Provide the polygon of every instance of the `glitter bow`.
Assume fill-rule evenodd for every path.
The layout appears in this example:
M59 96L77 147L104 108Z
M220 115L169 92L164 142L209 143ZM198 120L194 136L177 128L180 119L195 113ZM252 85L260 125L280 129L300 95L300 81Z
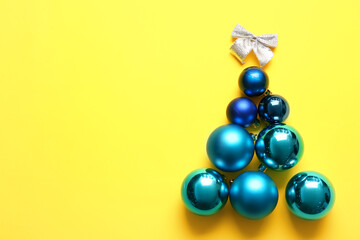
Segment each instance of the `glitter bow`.
M238 24L234 29L232 33L232 37L237 39L233 44L230 49L233 54L239 59L241 63L244 63L244 60L249 53L253 50L259 61L261 67L267 64L272 58L274 54L269 47L276 47L278 40L278 34L276 33L265 34L257 36L247 30Z

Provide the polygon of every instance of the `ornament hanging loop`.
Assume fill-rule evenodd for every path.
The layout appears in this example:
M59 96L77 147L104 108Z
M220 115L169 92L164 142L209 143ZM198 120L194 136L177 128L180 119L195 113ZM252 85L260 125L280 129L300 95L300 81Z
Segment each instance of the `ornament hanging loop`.
M259 127L260 125L260 120L259 119L255 119L253 124L252 125L255 129ZM254 140L256 140L255 138Z
M265 94L264 92L265 96L271 95L273 93L269 90L270 89L266 90Z
M250 134L252 138L254 142L255 141L257 140L257 136L259 135L251 133Z
M263 172L264 172L268 169L267 168L264 164L261 163L258 168L258 171Z

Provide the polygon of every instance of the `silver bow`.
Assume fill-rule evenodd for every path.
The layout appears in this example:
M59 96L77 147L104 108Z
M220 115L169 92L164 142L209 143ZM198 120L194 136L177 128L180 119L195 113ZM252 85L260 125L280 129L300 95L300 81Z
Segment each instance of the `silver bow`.
M239 59L241 63L244 63L244 60L249 53L253 50L259 61L261 67L268 63L272 58L274 54L269 47L276 47L278 40L278 34L276 33L265 34L257 36L247 30L238 24L234 29L232 33L232 37L237 39L233 44L230 49L233 54Z

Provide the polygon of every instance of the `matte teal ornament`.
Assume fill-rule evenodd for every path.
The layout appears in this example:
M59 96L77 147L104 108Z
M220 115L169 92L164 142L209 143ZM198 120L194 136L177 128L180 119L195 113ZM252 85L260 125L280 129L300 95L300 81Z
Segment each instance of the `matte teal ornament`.
M252 159L254 154L254 142L252 137L247 131L247 130L240 126L235 124L227 124L219 127L212 132L208 139L207 144L207 153L210 160L217 168L223 171L230 172L238 171L242 169L248 165Z
M260 161L267 167L273 170L281 171L289 169L295 166L301 158L303 154L303 141L299 133L293 128L287 125L283 124L273 124L275 125L270 125L259 133L259 135L255 144L255 148L256 154Z
M236 211L236 212L245 217L251 219L259 219L265 217L271 213L277 205L278 199L278 190L275 183L269 176L262 172L258 171L248 171L241 174L235 179L231 185L230 190L230 201L232 206Z
M310 171L301 172L292 177L287 185L285 194L286 198L287 204L292 213L301 218L309 220L316 220L321 218L328 214L332 208L334 203L335 198L335 194L334 189L330 181L326 177L319 173Z
M210 215L214 214L224 207L227 201L229 192L228 187L222 175L218 172L212 169L208 168L202 168L192 172L187 176L183 182L181 192L182 198L185 205L190 211L196 214L201 215Z

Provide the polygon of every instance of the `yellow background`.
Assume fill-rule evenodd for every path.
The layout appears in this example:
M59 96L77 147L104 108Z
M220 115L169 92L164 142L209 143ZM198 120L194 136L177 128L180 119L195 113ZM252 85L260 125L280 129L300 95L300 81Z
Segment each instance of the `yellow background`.
M34 1L0 0L0 240L113 239L360 239L359 146L359 70L360 4L358 0L248 1L172 1L166 0L138 1L78 0ZM270 90L287 98L291 107L291 114L287 122L299 131L305 141L305 151L301 162L290 171L281 173L267 172L275 181L279 189L279 202L274 212L264 220L253 221L242 218L234 212L229 203L219 214L203 218L189 213L181 203L180 186L185 176L194 169L211 166L205 151L206 138L217 127L226 123L225 109L229 102L240 94L236 79L245 67L259 64L254 55L249 55L243 66L228 52L232 42L231 31L238 22L257 35L276 31L279 35L279 43L272 61L264 68L270 77ZM291 176L302 170L320 171L332 181L337 194L334 208L326 218L312 223L298 219L289 213L284 198L284 189ZM247 169L255 170L259 161L255 158Z

